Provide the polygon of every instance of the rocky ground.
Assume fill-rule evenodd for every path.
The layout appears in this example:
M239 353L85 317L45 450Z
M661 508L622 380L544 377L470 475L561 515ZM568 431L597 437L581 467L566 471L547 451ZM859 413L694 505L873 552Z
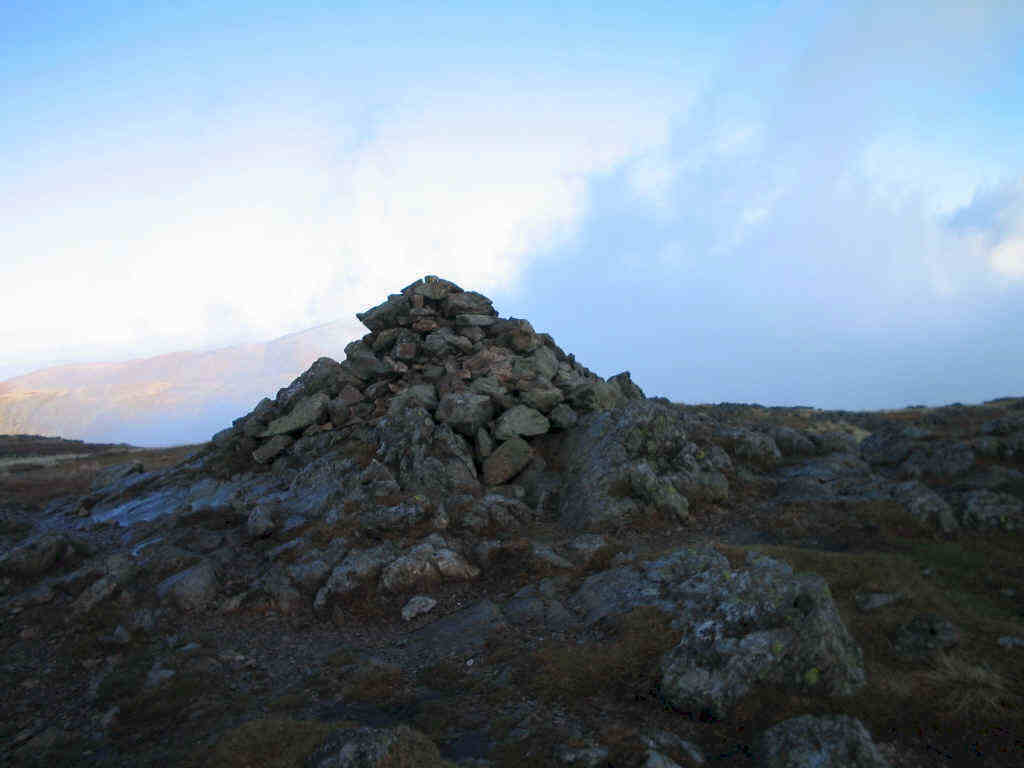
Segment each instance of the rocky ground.
M602 381L523 320L499 318L486 297L428 277L360 316L370 331L339 363L326 359L203 446L166 451L125 452L0 467L0 681L9 693L0 703L0 760L13 765L150 766L850 766L1021 765L1024 748L1024 399L866 414L728 404L697 406L646 398L627 373Z

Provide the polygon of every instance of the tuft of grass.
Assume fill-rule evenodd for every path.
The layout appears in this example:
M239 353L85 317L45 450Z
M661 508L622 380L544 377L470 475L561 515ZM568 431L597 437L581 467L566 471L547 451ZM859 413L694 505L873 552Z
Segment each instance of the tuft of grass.
M577 646L551 643L534 653L517 675L521 683L538 695L547 699L572 701L608 693L617 698L643 699L649 697L654 688L657 660L679 642L681 632L672 629L670 615L652 607L642 607L608 620L610 638L602 642ZM595 675L593 670L601 670L601 675Z
M291 768L302 765L303 761L337 728L338 724L296 720L282 717L269 717L249 721L226 733L218 742L209 758L203 764L221 766L225 768Z
M939 653L934 660L934 667L922 675L924 683L937 690L937 702L941 712L952 721L960 721L967 719L993 719L1004 718L1013 713L1020 713L1024 704L1024 698L1007 678L984 663L975 663L961 655L949 653Z
M344 697L350 700L378 704L394 699L403 686L403 674L401 668L395 665L371 663L358 668L346 684L343 690Z

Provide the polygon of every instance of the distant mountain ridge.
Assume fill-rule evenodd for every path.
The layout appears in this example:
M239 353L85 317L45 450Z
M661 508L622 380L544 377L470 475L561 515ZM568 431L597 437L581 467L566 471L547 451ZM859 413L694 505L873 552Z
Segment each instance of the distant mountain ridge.
M147 447L204 441L266 395L273 396L321 356L343 357L345 344L361 335L360 327L353 321L336 321L265 342L237 345L210 351L183 351L123 362L71 364L47 368L0 382L0 434L33 434L101 442L126 442Z

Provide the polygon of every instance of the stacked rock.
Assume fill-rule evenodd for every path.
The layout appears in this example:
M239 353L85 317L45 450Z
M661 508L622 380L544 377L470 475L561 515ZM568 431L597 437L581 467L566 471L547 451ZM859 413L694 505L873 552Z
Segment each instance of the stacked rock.
M626 371L605 381L564 353L549 334L536 332L528 320L499 317L489 298L432 275L425 277L356 317L371 331L345 348L346 359L340 363L323 357L272 401L266 399L228 430L214 436L214 444L238 443L257 464L267 464L288 453L296 439L374 421L412 406L424 408L437 423L444 424L467 440L486 485L506 483L528 464L533 454L529 441L545 433L573 428L581 413L605 410L645 396Z

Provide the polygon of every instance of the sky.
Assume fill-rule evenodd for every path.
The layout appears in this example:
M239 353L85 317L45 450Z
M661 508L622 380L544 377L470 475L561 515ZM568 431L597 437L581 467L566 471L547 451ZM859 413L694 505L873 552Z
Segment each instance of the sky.
M353 338L365 332L352 317L421 276L434 273L490 296L503 316L525 317L603 377L628 369L647 393L685 402L737 402L856 409L967 402L1024 393L1024 40L1024 6L1017 2L531 3L82 2L6 1L0 10L0 380L65 362L113 361L269 339L339 319L351 319Z

